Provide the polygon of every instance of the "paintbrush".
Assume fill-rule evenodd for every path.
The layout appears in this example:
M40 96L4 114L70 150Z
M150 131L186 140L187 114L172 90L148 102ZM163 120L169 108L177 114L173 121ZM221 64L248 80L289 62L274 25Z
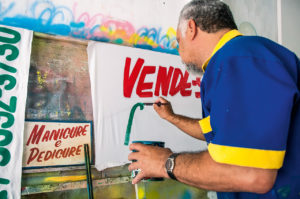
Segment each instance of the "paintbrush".
M163 105L167 105L170 103L164 103L158 102L156 103L142 103L146 106L153 106L151 105L155 104L159 106Z

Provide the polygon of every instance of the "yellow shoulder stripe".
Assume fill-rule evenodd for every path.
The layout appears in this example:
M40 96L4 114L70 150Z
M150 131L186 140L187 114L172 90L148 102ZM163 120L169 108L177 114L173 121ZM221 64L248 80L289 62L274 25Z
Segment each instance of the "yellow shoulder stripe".
M214 160L219 163L231 164L232 165L251 167L267 169L278 169L282 167L285 154L285 151L266 150L246 148L226 146L210 143L208 146L209 153Z
M207 117L199 121L200 126L202 130L202 133L205 134L206 134L212 131L211 125L210 122L210 116Z
M238 36L239 36L243 35L237 30L232 30L230 31L223 35L223 36L215 47L210 57L204 62L202 66L202 69L204 72L210 60L216 52L220 49L229 41L234 38Z

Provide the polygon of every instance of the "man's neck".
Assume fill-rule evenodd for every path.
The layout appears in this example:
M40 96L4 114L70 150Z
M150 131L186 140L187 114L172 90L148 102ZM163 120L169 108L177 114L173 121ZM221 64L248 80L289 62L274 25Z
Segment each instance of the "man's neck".
M201 32L201 38L199 38L198 47L194 50L197 51L197 49L199 54L200 54L198 62L198 65L201 66L206 60L210 58L214 50L218 43L226 33L230 31L230 29L224 29L214 33ZM200 51L198 50L201 49Z

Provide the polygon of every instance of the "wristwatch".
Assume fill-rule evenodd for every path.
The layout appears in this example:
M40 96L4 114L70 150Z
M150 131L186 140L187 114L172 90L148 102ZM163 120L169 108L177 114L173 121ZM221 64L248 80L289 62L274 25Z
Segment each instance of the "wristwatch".
M173 175L173 171L175 166L175 158L179 155L178 153L174 153L170 155L165 164L165 167L168 174L171 179L176 180L177 180L174 174Z

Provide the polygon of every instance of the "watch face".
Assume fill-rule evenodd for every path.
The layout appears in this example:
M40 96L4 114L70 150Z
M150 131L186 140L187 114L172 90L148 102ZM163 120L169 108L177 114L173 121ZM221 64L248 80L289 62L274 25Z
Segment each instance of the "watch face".
M168 171L170 171L173 167L173 163L172 159L167 159L165 166Z

